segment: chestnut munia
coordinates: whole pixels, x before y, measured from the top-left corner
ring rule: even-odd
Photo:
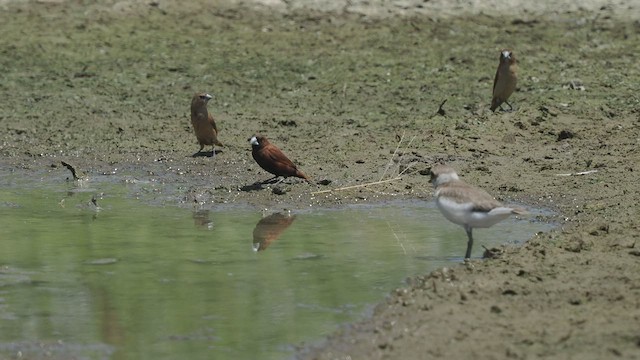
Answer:
[[[507,100],[516,89],[517,79],[517,73],[516,75],[517,68],[516,59],[512,51],[505,49],[501,51],[500,56],[499,63],[494,80],[493,91],[493,95],[490,109],[494,112],[496,108],[501,107],[501,103],[506,103],[512,111],[513,108]]]
[[[283,176],[284,178],[293,176],[302,178],[308,181],[310,180],[304,173],[300,171],[294,163],[276,146],[270,143],[266,137],[261,135],[255,135],[248,140],[252,146],[252,156],[259,166],[276,177]]]
[[[200,150],[195,154],[199,154],[206,145],[215,147],[215,145],[222,146],[224,145],[217,139],[218,130],[214,119],[207,109],[207,102],[213,97],[206,93],[197,93],[192,97],[191,108],[191,120],[195,134],[200,145]],[[215,149],[212,149],[212,155],[215,155]]]

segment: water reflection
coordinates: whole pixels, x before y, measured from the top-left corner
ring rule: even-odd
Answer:
[[[193,210],[192,216],[194,221],[194,225],[199,228],[203,228],[209,230],[213,229],[213,222],[210,218],[210,210],[202,209],[194,211]]]
[[[291,349],[288,345],[316,339],[346,321],[354,320],[408,276],[463,260],[459,256],[466,243],[460,240],[457,225],[444,221],[432,202],[408,201],[373,206],[357,205],[335,209],[302,210],[298,213],[278,212],[257,220],[255,210],[238,207],[223,207],[197,210],[165,206],[152,207],[131,199],[117,186],[99,190],[108,195],[91,201],[96,190],[66,198],[66,187],[52,191],[0,187],[0,359],[13,358],[20,352],[23,358],[150,359],[199,358],[268,360],[287,358]],[[543,223],[509,219],[500,226],[482,231],[480,242],[489,247],[508,241],[523,240],[548,227]],[[260,256],[249,250],[247,238],[253,228],[253,248]],[[93,215],[98,207],[103,209],[94,221]],[[66,200],[66,206],[60,206],[61,197]],[[280,238],[275,246],[269,245]]]
[[[91,297],[94,310],[99,316],[99,330],[101,335],[101,339],[107,344],[115,346],[117,349],[119,345],[124,344],[124,340],[126,333],[120,320],[119,309],[114,303],[112,296],[108,288],[102,284],[89,288],[89,293]]]
[[[285,212],[277,212],[263,218],[257,223],[253,231],[253,251],[263,251],[274,241],[278,239],[287,228],[292,224],[295,219],[295,215],[291,215],[289,211]]]

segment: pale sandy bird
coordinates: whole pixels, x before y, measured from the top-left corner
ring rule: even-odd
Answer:
[[[215,156],[215,145],[220,146],[224,145],[217,139],[218,131],[214,118],[207,110],[207,103],[213,97],[206,93],[197,93],[192,97],[191,108],[191,120],[200,148],[198,152],[193,156],[195,156],[201,153],[205,145],[212,146],[212,156]]]
[[[515,91],[517,83],[517,62],[513,52],[507,49],[501,50],[499,63],[494,80],[493,90],[493,94],[490,110],[495,111],[499,106],[502,111],[501,103],[505,103],[509,106],[510,110],[514,110],[511,104],[507,101],[514,91]]]
[[[460,180],[455,170],[447,165],[435,165],[431,170],[431,181],[435,189],[435,197],[437,206],[446,219],[454,223],[463,226],[468,236],[468,241],[465,259],[470,257],[473,245],[472,228],[487,228],[507,218],[512,214],[525,214],[526,210],[516,207],[508,207],[499,202],[484,190],[468,184]]]

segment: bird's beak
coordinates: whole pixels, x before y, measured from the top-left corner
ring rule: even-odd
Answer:
[[[207,93],[207,94],[204,95],[205,101],[208,101],[212,99],[212,96],[211,95]]]
[[[259,144],[256,136],[254,136],[249,139],[251,145],[258,146]]]
[[[511,57],[511,53],[508,51],[503,51],[502,54],[503,58],[508,59],[512,58]]]

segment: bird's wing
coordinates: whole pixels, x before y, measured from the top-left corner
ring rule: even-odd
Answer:
[[[500,69],[500,65],[499,65],[495,75],[494,80],[492,91],[493,95],[495,92],[495,90],[498,79]]]
[[[440,196],[446,196],[458,203],[464,203],[468,202],[474,204],[472,209],[475,211],[488,212],[495,208],[503,206],[502,204],[494,198],[487,192],[484,190],[462,182],[457,182],[454,184],[449,184],[440,188],[438,194]]]
[[[208,121],[211,126],[212,126],[216,133],[218,133],[218,129],[217,128],[216,123],[211,113],[208,113]]]
[[[268,150],[268,154],[270,159],[275,162],[279,164],[279,166],[283,166],[290,167],[294,169],[296,169],[297,168],[295,164],[279,149],[275,147],[271,146]]]

